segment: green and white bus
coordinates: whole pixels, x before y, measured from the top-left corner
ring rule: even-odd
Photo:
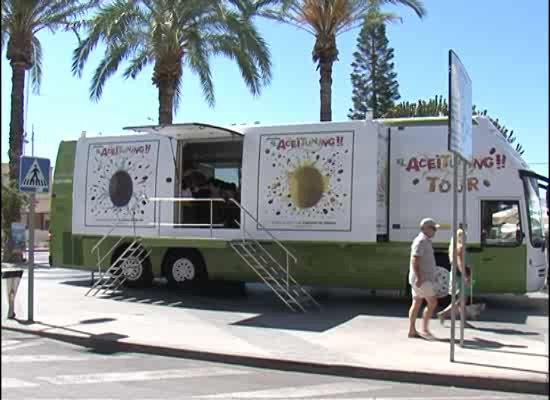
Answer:
[[[407,290],[410,244],[423,217],[433,217],[442,227],[433,240],[439,267],[449,270],[447,248],[452,232],[452,156],[447,150],[448,120],[444,117],[296,124],[272,126],[251,125],[226,128],[197,123],[127,128],[119,135],[90,137],[61,142],[55,166],[50,230],[52,263],[57,266],[94,271],[108,269],[137,236],[145,251],[141,257],[122,257],[127,286],[148,286],[154,277],[165,277],[170,284],[188,288],[210,279],[241,282],[263,282],[265,277],[246,259],[250,254],[237,243],[256,242],[300,284],[311,286]],[[545,242],[538,185],[548,179],[534,173],[487,118],[477,117],[473,124],[473,163],[469,166],[466,181],[467,203],[468,246],[475,269],[476,293],[526,293],[543,288],[547,269],[544,252]]]

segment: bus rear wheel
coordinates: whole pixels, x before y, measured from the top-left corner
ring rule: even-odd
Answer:
[[[176,249],[169,252],[164,261],[164,274],[168,282],[168,286],[174,288],[196,288],[203,284],[207,281],[207,274],[205,265],[200,253],[191,249]]]
[[[149,256],[144,259],[138,257],[130,256],[119,262],[121,268],[119,271],[124,274],[126,279],[124,282],[124,286],[132,288],[144,288],[152,286],[153,276],[151,262]],[[112,263],[114,263],[123,253],[128,246],[125,245],[118,248],[115,252],[112,258]],[[140,249],[135,252],[138,254],[145,251],[145,249]]]

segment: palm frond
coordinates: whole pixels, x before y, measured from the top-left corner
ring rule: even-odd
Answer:
[[[240,18],[236,15],[228,15],[226,19],[230,31],[236,34],[243,50],[248,57],[250,57],[251,61],[258,66],[261,72],[263,84],[269,84],[272,78],[271,69],[271,55],[267,44],[251,21]]]
[[[381,4],[388,3],[394,5],[402,5],[407,7],[413,10],[419,18],[423,18],[427,15],[427,11],[422,1],[418,0],[376,0]]]
[[[89,11],[98,5],[99,0],[85,1],[77,1],[63,0],[61,1],[50,2],[46,1],[42,3],[48,3],[48,6],[43,8],[41,12],[34,16],[35,21],[33,31],[35,34],[43,29],[47,29],[54,33],[59,28],[69,29],[83,19]]]
[[[139,31],[138,28],[143,22],[147,18],[132,1],[128,2],[119,0],[101,9],[99,13],[85,26],[88,27],[88,35],[78,46],[73,53],[72,71],[75,76],[81,77],[86,62],[90,54],[97,46],[102,41],[114,43],[123,43],[127,38],[128,32],[132,32],[135,37]]]
[[[152,63],[152,59],[150,54],[146,50],[142,50],[139,54],[130,61],[130,64],[123,74],[124,78],[130,78],[135,79],[137,76],[143,69],[146,65]]]
[[[31,82],[34,94],[39,94],[42,80],[42,62],[43,56],[42,47],[40,42],[35,35],[32,42],[33,48],[33,65],[30,71]]]
[[[209,61],[209,53],[208,42],[201,38],[199,32],[195,31],[191,31],[189,34],[189,41],[186,49],[187,51],[186,62],[192,70],[199,78],[205,100],[212,107],[215,103],[214,89],[212,79]],[[181,83],[177,84],[176,98],[174,102],[174,108],[177,108],[176,103],[179,106],[181,96],[180,91]]]
[[[239,68],[242,77],[252,94],[256,96],[260,93],[261,87],[260,82],[262,78],[255,64],[243,49],[237,37],[231,37],[219,35],[212,42],[213,50],[214,54],[221,54],[235,61]]]
[[[98,101],[101,97],[104,86],[108,78],[114,74],[122,61],[129,57],[133,49],[131,48],[130,44],[124,44],[118,45],[112,44],[106,48],[104,57],[97,68],[92,79],[92,83],[90,89],[90,99],[93,101]]]
[[[3,23],[2,24],[2,29],[0,39],[0,51],[3,52],[5,43],[7,42],[8,34],[8,32],[4,30]]]

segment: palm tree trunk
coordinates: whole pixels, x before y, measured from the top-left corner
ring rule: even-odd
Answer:
[[[175,93],[176,91],[175,82],[171,80],[163,80],[158,84],[159,92],[159,125],[171,125],[173,121],[173,109]]]
[[[24,97],[25,75],[26,70],[24,64],[15,62],[11,64],[12,70],[11,112],[9,139],[9,175],[12,182],[17,181],[19,170],[19,160],[22,153],[22,149],[24,129]]]
[[[24,63],[16,62],[11,62],[12,72],[11,112],[10,121],[9,144],[9,177],[10,183],[14,189],[19,173],[19,161],[22,154],[22,149],[24,129],[24,98],[25,76],[26,69]],[[10,230],[12,222],[20,222],[21,218],[21,202],[15,193],[9,204],[3,211],[3,224],[5,228],[3,233],[6,234]],[[13,253],[14,245],[10,234],[7,238],[7,244],[5,258],[6,261],[16,262],[20,260],[20,255]]]
[[[319,60],[320,74],[320,121],[331,121],[332,119],[331,101],[332,93],[332,74],[333,60],[325,60],[322,58]]]

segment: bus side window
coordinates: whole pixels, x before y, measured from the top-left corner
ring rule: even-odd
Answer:
[[[519,210],[519,201],[507,201],[481,200],[481,244],[488,246],[513,246],[520,245],[523,240],[523,235]]]

